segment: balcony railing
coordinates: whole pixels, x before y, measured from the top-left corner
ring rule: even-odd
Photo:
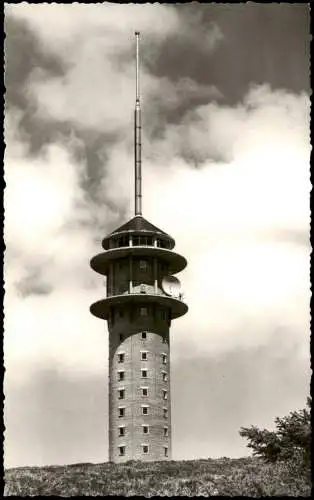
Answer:
[[[129,239],[126,237],[121,238],[116,240],[112,239],[109,244],[109,250],[119,248],[126,248],[134,246],[152,247],[156,247],[160,248],[169,249],[171,250],[172,247],[171,242],[158,238],[154,239],[149,237],[141,236],[134,236]]]
[[[114,296],[123,295],[152,295],[170,297],[164,293],[160,288],[155,289],[154,285],[138,285],[140,286],[131,287],[128,289],[122,288],[124,289],[109,289],[107,294],[105,290],[105,298],[109,298]],[[171,296],[171,298],[184,302],[184,296],[182,292],[176,296]]]

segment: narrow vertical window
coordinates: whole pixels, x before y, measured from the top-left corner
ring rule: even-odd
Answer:
[[[142,448],[143,454],[147,454],[149,453],[149,449],[148,445],[142,445]]]
[[[141,359],[142,361],[146,361],[147,359],[147,351],[141,351]]]
[[[118,447],[119,451],[119,456],[125,456],[125,446],[120,446]]]
[[[125,389],[119,389],[118,392],[118,398],[121,399],[125,399]]]
[[[119,429],[119,437],[125,436],[125,428],[124,426],[120,426]]]
[[[146,387],[142,387],[142,395],[143,397],[147,397],[148,395],[148,388]]]
[[[147,378],[147,369],[141,369],[141,374],[142,378]]]
[[[139,265],[140,269],[142,272],[146,272],[148,268],[148,264],[147,261],[143,260],[140,260],[140,264]]]
[[[167,355],[166,354],[162,354],[162,362],[163,364],[167,364]]]
[[[167,408],[163,408],[163,416],[164,418],[168,418],[168,409]]]
[[[147,331],[146,333],[145,331],[141,333],[141,336],[144,341],[147,337]]]
[[[168,427],[164,427],[164,437],[168,437]]]
[[[118,408],[118,412],[119,418],[126,416],[125,415],[125,407],[120,407]]]
[[[119,363],[123,363],[125,358],[125,354],[123,353],[119,353],[118,356],[118,361]]]
[[[143,316],[147,316],[148,312],[147,311],[147,307],[141,307],[140,310],[140,315]]]
[[[125,379],[125,372],[121,370],[119,371],[118,372],[118,380],[121,381]]]
[[[167,380],[167,374],[164,370],[162,373],[162,380],[166,382]]]
[[[149,408],[148,406],[144,406],[143,404],[142,409],[142,415],[148,415],[149,411],[148,412]]]
[[[164,447],[164,456],[167,457],[168,457],[168,447]]]
[[[166,400],[167,400],[168,396],[167,390],[163,390],[162,392],[163,396],[163,399]]]
[[[149,427],[148,425],[144,425],[142,426],[143,432],[143,434],[148,434],[149,432]]]

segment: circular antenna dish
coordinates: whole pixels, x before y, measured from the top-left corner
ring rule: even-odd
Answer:
[[[170,296],[177,297],[178,297],[181,291],[181,286],[180,282],[176,277],[172,276],[167,276],[163,278],[162,283],[162,288],[165,294]]]

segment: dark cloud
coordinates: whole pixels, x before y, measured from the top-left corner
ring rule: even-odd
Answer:
[[[48,77],[59,76],[63,74],[66,70],[63,62],[57,57],[49,52],[45,46],[45,50],[36,35],[31,30],[25,22],[6,15],[4,28],[6,33],[5,44],[5,84],[6,90],[5,99],[7,113],[12,108],[17,108],[22,111],[22,117],[19,125],[21,130],[27,137],[29,144],[29,155],[36,154],[43,145],[53,141],[57,133],[69,127],[65,124],[58,124],[58,128],[54,123],[47,123],[43,124],[36,114],[36,106],[32,103],[26,90],[26,84],[31,74],[35,71],[40,70]]]
[[[269,4],[247,3],[233,5],[213,4],[199,4],[193,3],[185,5],[177,5],[176,8],[182,17],[183,25],[197,14],[200,27],[204,29],[214,24],[220,29],[224,37],[213,51],[209,51],[180,36],[167,39],[161,47],[157,57],[151,61],[150,70],[158,76],[166,75],[175,81],[185,76],[195,79],[199,83],[215,85],[223,95],[226,103],[233,104],[240,100],[247,91],[251,83],[261,84],[267,82],[274,88],[284,88],[297,93],[304,90],[310,93],[309,43],[310,41],[309,10],[308,4]]]
[[[152,75],[170,78],[175,85],[177,94],[174,100],[169,99],[169,95],[161,95],[144,102],[145,131],[150,140],[161,138],[169,123],[181,123],[186,114],[200,105],[218,101],[232,105],[242,99],[252,83],[267,83],[273,88],[284,88],[297,92],[309,89],[309,10],[307,5],[271,4],[205,5],[193,3],[175,6],[181,21],[180,35],[168,36],[161,44],[152,36],[145,34],[142,45],[141,62]],[[63,61],[42,45],[26,23],[7,15],[5,20],[6,40],[6,100],[8,108],[15,106],[24,111],[19,127],[28,134],[29,153],[35,155],[47,144],[62,138],[66,140],[74,126],[78,135],[83,138],[86,148],[87,173],[84,187],[97,202],[97,184],[104,171],[104,160],[98,157],[99,150],[111,147],[121,139],[118,134],[105,135],[95,131],[77,127],[67,121],[41,120],[34,105],[25,89],[25,84],[36,70],[42,72],[44,78],[63,75],[67,69]],[[127,67],[134,56],[134,46],[130,45],[110,55],[113,69]],[[184,158],[189,162],[189,153],[182,151]],[[198,83],[194,87],[186,83],[194,80]],[[213,160],[221,159],[213,154]]]
[[[25,82],[34,69],[42,68],[49,76],[60,75],[64,74],[65,69],[64,65],[58,57],[48,53],[46,46],[44,51],[39,40],[36,36],[30,29],[25,22],[6,15],[4,26],[6,35],[5,42],[5,71],[6,101],[7,105],[24,108],[29,104],[28,97],[25,93]]]

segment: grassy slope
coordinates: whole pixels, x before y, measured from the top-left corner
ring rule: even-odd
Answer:
[[[102,464],[78,464],[63,466],[31,467],[16,468],[5,471],[5,495],[52,495],[61,496],[96,495],[106,496],[111,495],[130,496],[134,495],[151,496],[157,495],[164,496],[172,496],[176,495],[189,496],[203,495],[208,496],[216,495],[231,496],[237,495],[252,496],[270,495],[309,496],[311,491],[309,483],[298,474],[293,474],[283,465],[268,465],[255,458],[233,459],[223,458],[189,461],[158,462],[146,464],[139,462],[130,462],[118,465],[106,463]]]

